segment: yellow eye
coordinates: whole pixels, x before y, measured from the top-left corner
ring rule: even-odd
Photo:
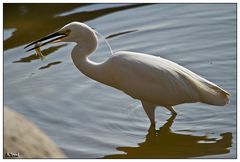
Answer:
[[[66,36],[67,35],[72,31],[69,29],[67,29],[65,32]]]

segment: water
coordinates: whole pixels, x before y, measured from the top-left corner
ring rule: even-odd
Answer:
[[[236,4],[230,4],[115,4],[4,4],[4,104],[9,106],[26,116],[46,132],[65,153],[69,158],[236,158]],[[72,44],[59,43],[43,48],[43,53],[48,56],[42,61],[36,57],[34,52],[25,53],[23,48],[26,44],[58,29],[71,21],[82,21],[94,28],[106,37],[114,52],[124,50],[146,53],[168,59],[178,63],[222,87],[231,94],[230,104],[222,107],[199,104],[185,104],[175,107],[178,114],[176,118],[170,118],[169,112],[161,107],[156,110],[157,130],[151,127],[146,115],[139,102],[119,91],[91,80],[79,72],[74,66],[71,59],[70,52],[74,48]],[[100,39],[99,48],[90,58],[95,61],[103,61],[111,54],[105,42]]]

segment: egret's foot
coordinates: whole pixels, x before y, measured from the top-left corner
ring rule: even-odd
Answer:
[[[166,106],[166,107],[171,113],[171,115],[176,116],[177,114],[177,113],[172,106]]]
[[[153,124],[152,121],[150,127],[153,127],[155,130],[156,123],[154,122]]]
[[[171,113],[174,117],[175,115],[176,117],[177,113],[176,111],[172,109]]]
[[[154,126],[155,128],[156,122],[151,122],[151,126]]]
[[[148,132],[152,132],[153,133],[154,132],[155,134],[156,129],[155,125],[153,125],[151,124],[148,130]]]

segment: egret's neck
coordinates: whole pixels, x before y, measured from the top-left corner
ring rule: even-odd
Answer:
[[[93,79],[108,85],[108,79],[106,71],[103,64],[94,62],[90,60],[89,60],[88,56],[93,52],[93,50],[85,48],[81,48],[80,46],[76,45],[73,50],[72,53],[72,59],[74,64],[79,70],[80,71],[87,76]]]

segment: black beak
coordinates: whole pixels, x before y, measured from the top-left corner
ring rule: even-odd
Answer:
[[[37,45],[36,45],[25,52],[27,52],[33,50],[36,48],[38,48],[47,44],[54,42],[56,42],[67,36],[68,35],[62,32],[58,31],[58,32],[53,33],[46,36],[42,38],[31,43],[24,47],[24,49],[25,49],[30,46],[35,44],[39,43],[41,44]],[[47,42],[41,43],[42,42],[45,41]],[[47,39],[48,41],[46,41]],[[51,39],[52,38],[54,39]],[[49,39],[51,40],[48,40]]]

